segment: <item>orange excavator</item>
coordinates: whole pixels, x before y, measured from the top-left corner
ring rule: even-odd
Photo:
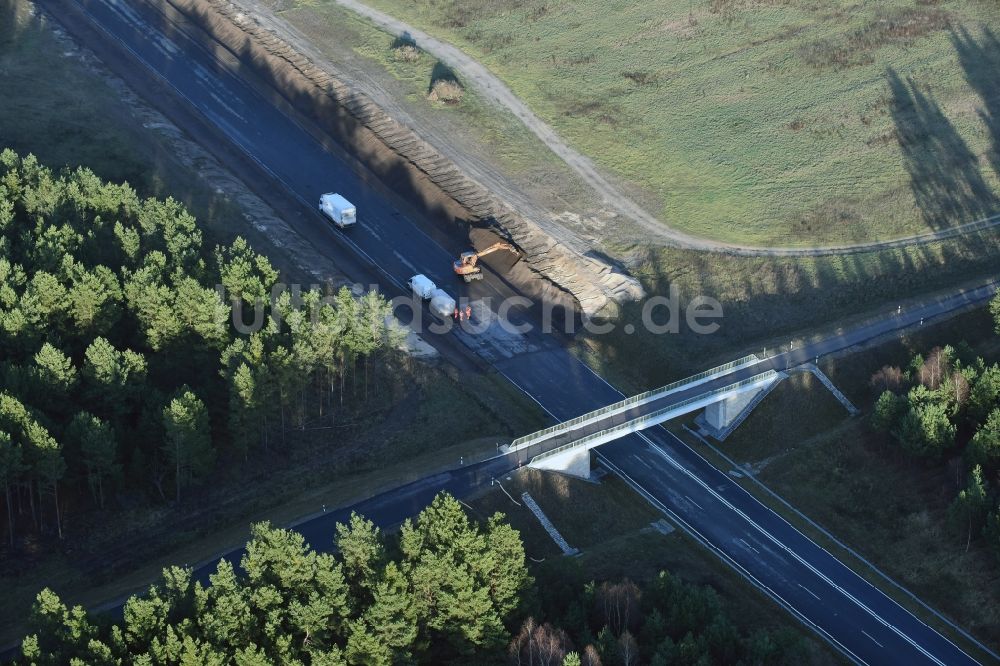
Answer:
[[[457,275],[462,276],[465,282],[469,283],[483,278],[482,270],[478,265],[479,259],[494,252],[502,250],[506,250],[516,255],[519,254],[515,247],[508,243],[500,241],[480,251],[471,250],[462,253],[459,258],[453,264],[454,271]]]

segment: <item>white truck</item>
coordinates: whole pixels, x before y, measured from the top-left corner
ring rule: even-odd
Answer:
[[[432,313],[445,320],[453,316],[456,308],[456,301],[448,294],[440,288],[435,288],[432,293],[430,299],[430,309]]]
[[[428,278],[422,274],[416,274],[408,280],[408,285],[416,296],[421,299],[430,299],[437,288],[435,284]]]
[[[328,217],[335,225],[342,229],[349,226],[356,224],[357,220],[355,206],[349,202],[346,198],[336,193],[328,193],[321,196],[318,207],[321,213]]]

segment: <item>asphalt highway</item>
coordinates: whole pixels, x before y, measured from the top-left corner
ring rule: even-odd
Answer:
[[[317,214],[296,217],[297,229],[321,249],[330,248],[331,255],[346,248],[380,267],[387,283],[399,290],[412,273],[423,273],[458,297],[503,299],[515,292],[496,274],[467,287],[449,272],[455,249],[446,248],[411,219],[397,200],[295,118],[293,112],[261,94],[254,83],[204,46],[205,36],[188,24],[174,22],[143,0],[71,0],[111,43],[128,50],[130,65],[165,83],[232,143],[312,210],[322,192],[339,191],[358,206],[360,224],[346,232],[337,231]],[[873,664],[967,664],[975,661],[791,526],[665,430],[657,427],[598,448],[597,457],[703,544],[854,661]],[[566,351],[557,339],[535,332],[525,334],[516,346],[459,332],[449,333],[478,354],[534,400],[558,422],[622,399],[623,395]],[[315,548],[330,548],[335,524],[355,510],[383,525],[393,525],[416,513],[443,489],[463,498],[525,462],[512,453],[444,472],[336,511],[319,514],[296,526]],[[943,298],[912,311],[892,315],[767,359],[725,378],[730,382],[770,369],[783,369],[988,299],[996,288],[987,285]],[[196,574],[204,580],[215,567],[214,561],[199,568]],[[515,318],[530,318],[528,313],[515,309]],[[226,556],[238,561],[240,551]]]

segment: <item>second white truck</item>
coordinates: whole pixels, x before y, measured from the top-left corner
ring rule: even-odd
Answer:
[[[456,309],[456,301],[448,294],[444,291],[438,288],[433,291],[430,300],[430,310],[440,318],[445,320],[453,316]]]

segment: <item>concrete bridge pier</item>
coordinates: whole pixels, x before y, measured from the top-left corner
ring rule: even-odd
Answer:
[[[704,417],[709,426],[718,431],[725,431],[760,394],[769,390],[770,386],[765,385],[741,392],[709,405],[705,408]]]
[[[590,449],[585,447],[571,449],[552,455],[530,461],[528,467],[541,470],[557,472],[586,480],[591,480],[591,456]]]

